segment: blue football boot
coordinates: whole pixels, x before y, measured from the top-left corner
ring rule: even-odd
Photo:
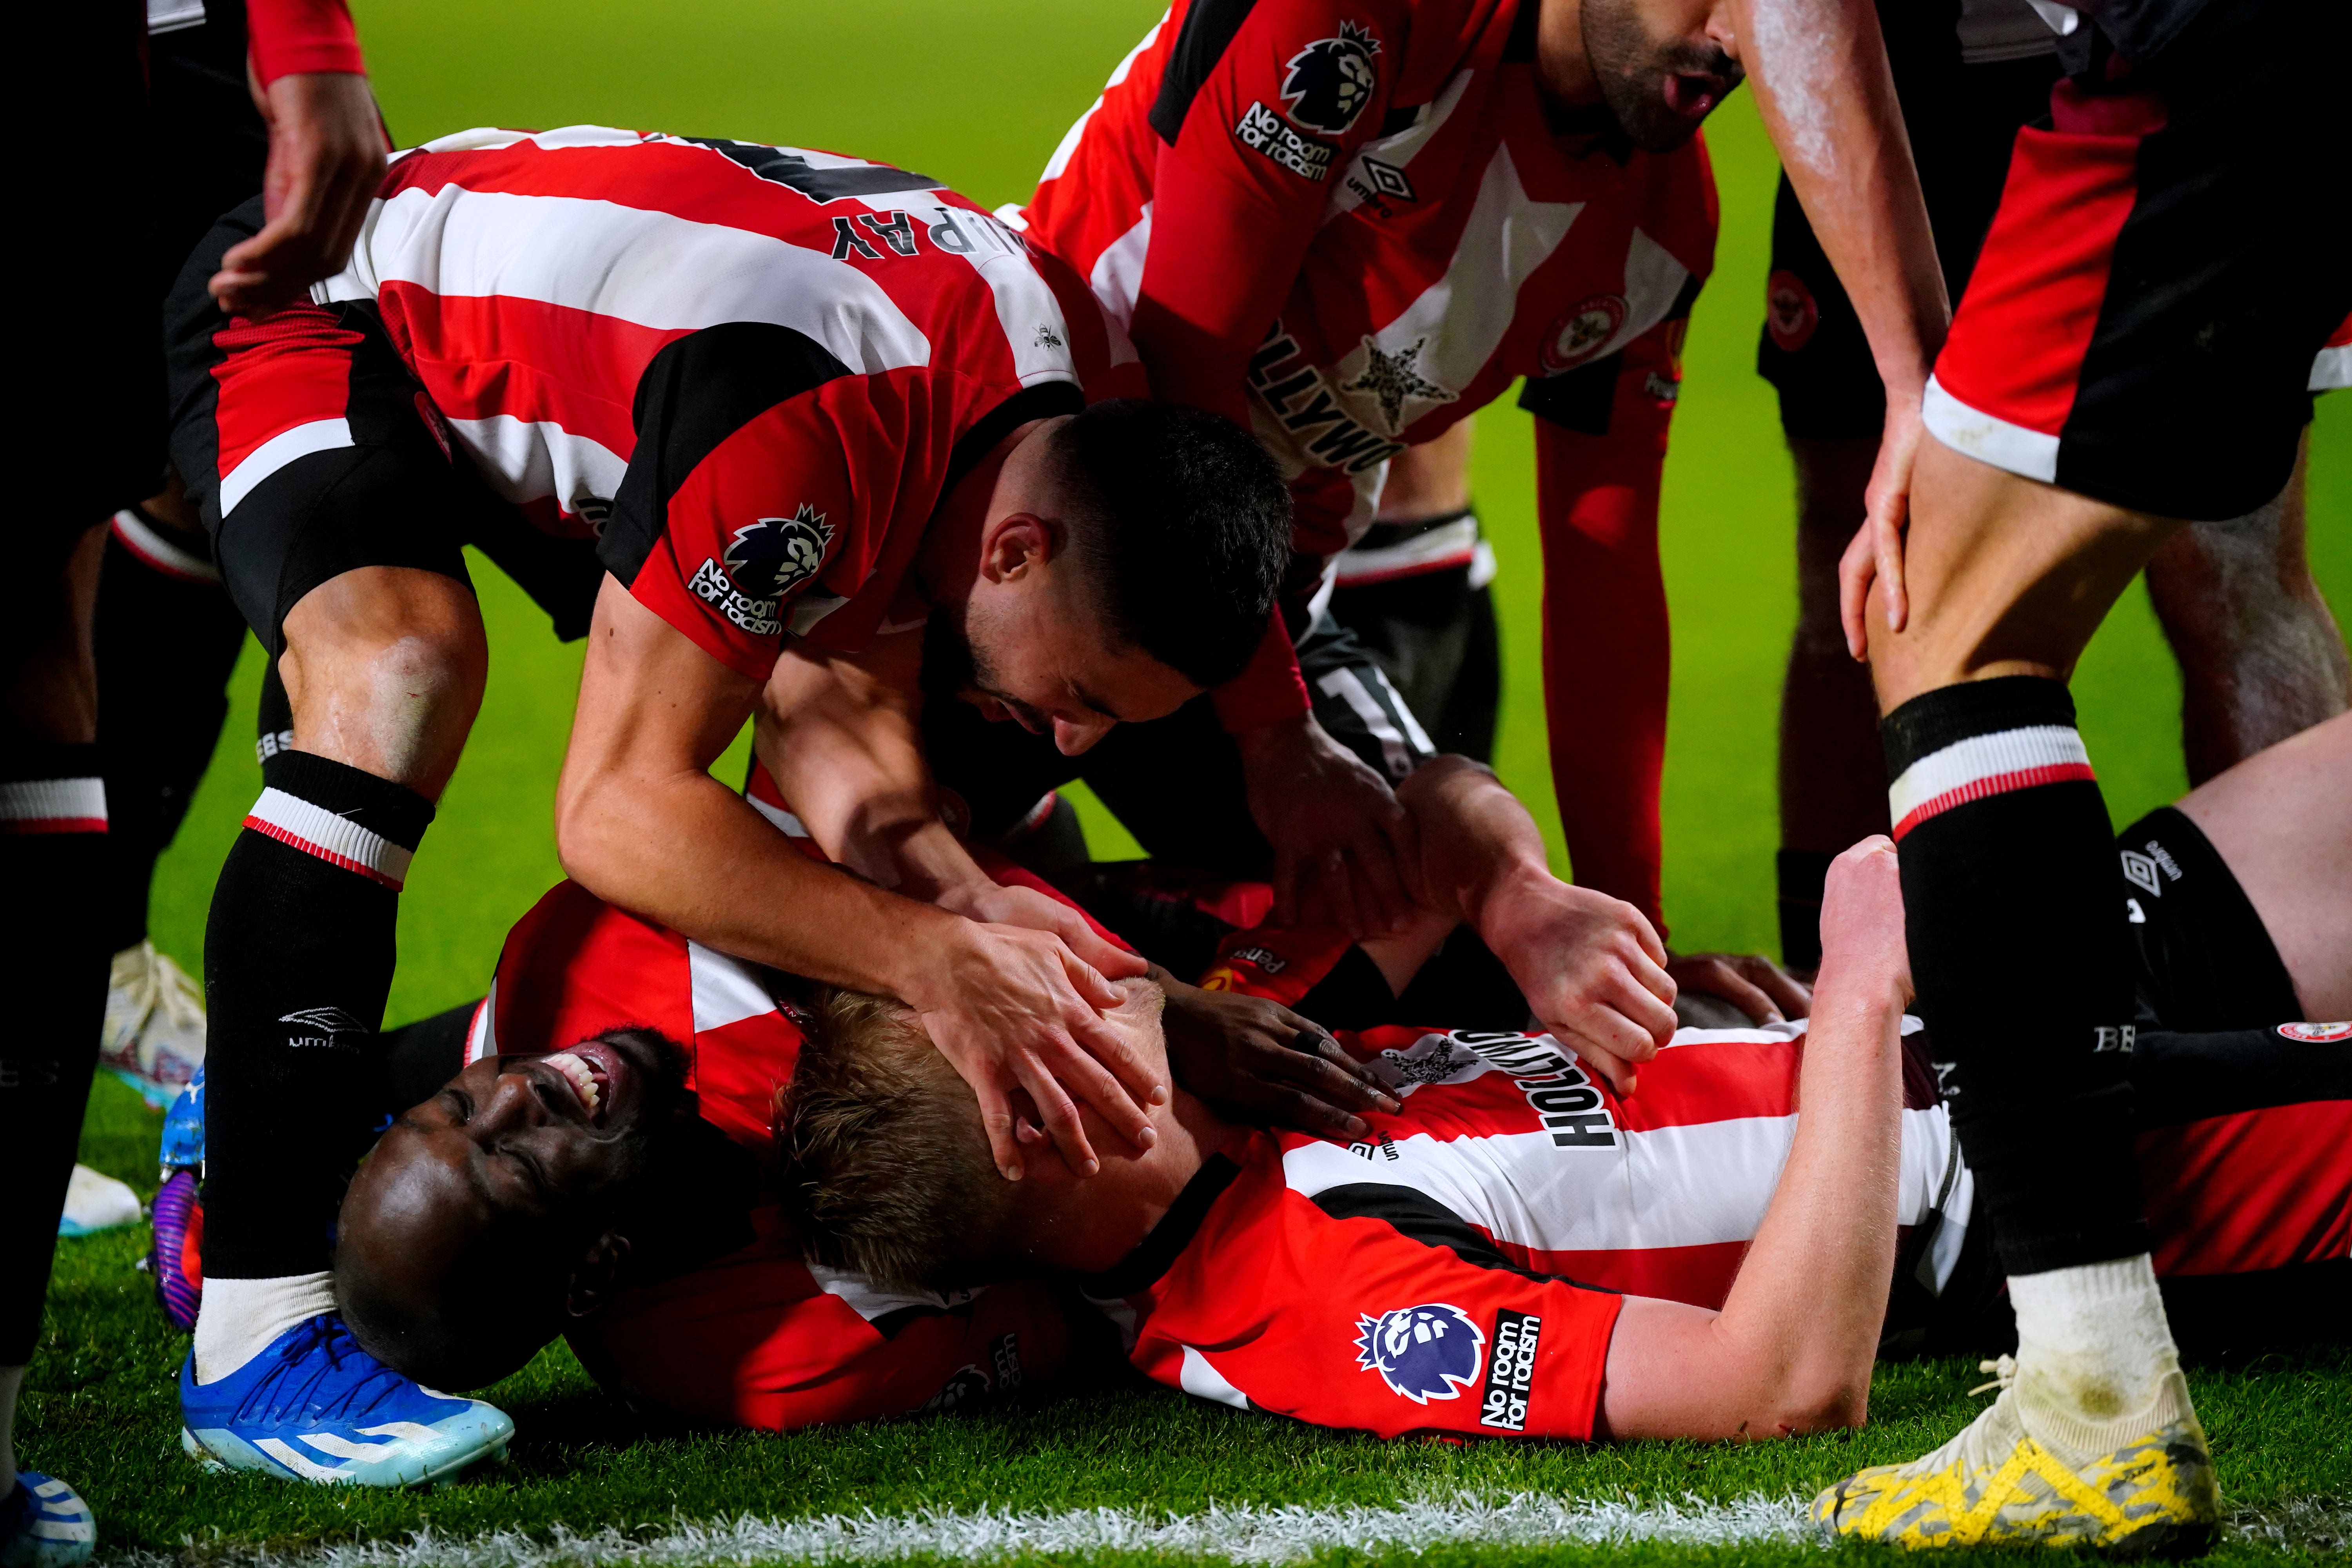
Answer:
[[[514,1428],[511,1418],[488,1403],[431,1392],[368,1354],[337,1316],[322,1314],[296,1326],[226,1378],[200,1385],[195,1382],[193,1353],[184,1365],[181,1381],[184,1451],[208,1468],[259,1471],[280,1479],[383,1487],[425,1485],[452,1476],[480,1458],[503,1456]]]
[[[68,1483],[34,1471],[18,1471],[11,1492],[0,1500],[0,1568],[74,1568],[92,1558],[96,1535],[94,1518],[88,1505]]]

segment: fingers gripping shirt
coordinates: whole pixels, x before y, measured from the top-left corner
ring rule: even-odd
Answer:
[[[643,602],[731,668],[762,679],[787,634],[854,648],[878,627],[922,618],[906,571],[919,536],[946,491],[1021,422],[1082,407],[1087,385],[1111,395],[1133,353],[1073,277],[1003,225],[925,175],[814,151],[579,127],[534,134],[485,130],[442,139],[395,159],[346,270],[321,286],[324,299],[372,300],[448,433],[501,494],[546,531],[599,538],[603,562]]]

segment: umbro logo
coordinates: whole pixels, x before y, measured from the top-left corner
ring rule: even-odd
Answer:
[[[348,1035],[366,1035],[373,1032],[371,1026],[339,1006],[330,1005],[299,1010],[281,1016],[280,1022],[296,1026],[296,1032],[289,1032],[288,1046],[297,1048],[333,1047],[338,1042],[338,1037]]]

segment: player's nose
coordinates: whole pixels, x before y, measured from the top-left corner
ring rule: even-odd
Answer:
[[[1076,721],[1056,717],[1054,721],[1054,731],[1057,751],[1066,757],[1080,755],[1097,744],[1117,721],[1097,718]]]

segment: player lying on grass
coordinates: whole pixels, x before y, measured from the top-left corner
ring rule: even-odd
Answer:
[[[936,613],[964,649],[973,698],[1039,716],[1075,751],[1118,721],[1160,715],[1240,670],[1263,637],[1289,527],[1286,496],[1263,451],[1222,421],[1115,395],[1135,376],[1122,336],[1068,271],[929,177],[836,154],[593,128],[459,133],[394,159],[348,268],[265,323],[219,314],[202,281],[262,223],[257,202],[224,217],[198,248],[167,311],[173,349],[174,459],[214,537],[224,582],[280,670],[292,717],[215,889],[205,977],[212,1010],[207,1242],[214,1269],[181,1387],[191,1450],[279,1476],[383,1484],[414,1480],[495,1447],[509,1425],[488,1406],[438,1400],[357,1356],[333,1313],[324,1240],[350,1164],[368,1146],[374,1040],[393,969],[398,894],[480,703],[487,651],[461,545],[481,543],[589,646],[556,813],[563,862],[590,886],[735,952],[917,1000],[992,1097],[1023,1084],[1049,1128],[1076,1136],[1068,1097],[1091,1098],[1140,1135],[1145,1081],[1097,1016],[1127,957],[962,865],[913,896],[816,870],[704,769],[751,714],[787,641],[849,652]]]
[[[469,1046],[459,1025],[416,1054],[408,1070],[427,1088],[470,1049],[476,1058],[380,1147],[343,1217],[346,1302],[380,1353],[459,1386],[502,1373],[562,1331],[602,1380],[644,1405],[705,1422],[774,1427],[935,1409],[1051,1372],[1066,1351],[1069,1328],[1048,1290],[1031,1279],[970,1293],[898,1289],[804,1260],[766,1187],[772,1097],[793,1072],[813,1012],[774,1001],[777,981],[565,887],[517,927]],[[2312,858],[2310,844],[2352,842],[2347,805],[2325,784],[2352,758],[2352,726],[2341,721],[2268,752],[2130,830],[2125,884],[2142,908],[2147,1033],[2134,1063],[2144,1107],[2139,1152],[2168,1291],[2235,1337],[2344,1286],[2352,1029],[2272,1025],[2273,1019],[2352,1010],[2352,929],[2328,891],[2344,869]],[[1790,1151],[1801,1039],[1791,1029],[1685,1033],[1628,1097],[1576,1078],[1544,1041],[1497,1031],[1465,1037],[1415,1028],[1369,1032],[1354,1044],[1417,1117],[1444,1123],[1449,1100],[1520,1117],[1549,1202],[1583,1198],[1570,1223],[1528,1230],[1538,1205],[1486,1205],[1486,1252],[1588,1281],[1706,1308],[1723,1307]],[[1906,1064],[1896,1220],[1903,1226],[1885,1336],[1899,1345],[1999,1349],[1999,1282],[1923,1058]],[[1373,1108],[1328,1138],[1283,1137],[1294,1160],[1386,1186],[1427,1178],[1455,1203],[1476,1197],[1474,1183],[1440,1182],[1445,1140],[1414,1140],[1408,1119]],[[1372,962],[1328,939],[1253,931],[1230,941],[1227,984],[1303,988],[1311,1009],[1340,991],[1298,979]],[[677,1134],[667,1181],[628,1175],[663,1079],[645,1062],[682,1064],[709,1131]],[[633,1019],[688,1044],[675,1058],[612,1026]],[[2263,922],[2305,933],[2280,953]],[[1405,981],[1393,951],[1378,985]],[[552,1057],[547,1047],[606,1036]]]

